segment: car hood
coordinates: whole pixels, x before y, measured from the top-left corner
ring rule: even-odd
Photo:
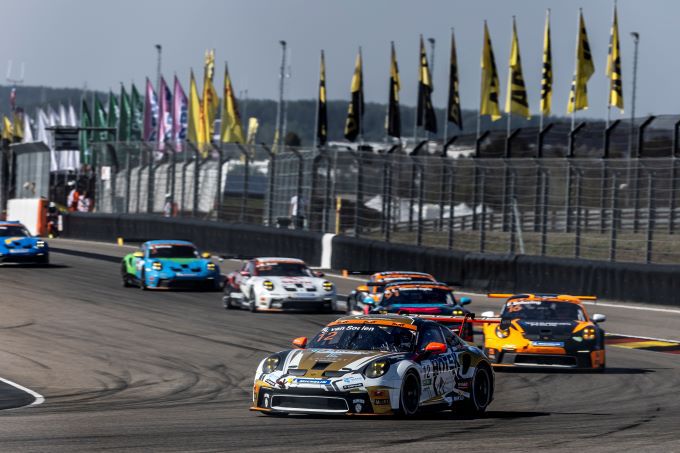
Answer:
[[[309,377],[325,377],[324,373],[330,371],[350,370],[357,371],[372,360],[381,357],[405,355],[402,353],[396,353],[384,351],[361,351],[326,349],[293,350],[286,369],[287,372],[294,369],[306,371],[304,376]]]
[[[574,330],[579,323],[576,321],[545,321],[522,320],[515,322],[523,331],[524,336],[529,339],[541,339],[545,340],[552,339],[565,339],[571,337]]]
[[[262,281],[267,280],[271,281],[280,286],[286,289],[318,289],[318,286],[322,284],[323,279],[311,277],[290,277],[272,276],[268,277],[262,276],[258,276],[257,279]]]
[[[0,245],[7,248],[34,246],[38,239],[34,237],[2,237],[0,243]]]

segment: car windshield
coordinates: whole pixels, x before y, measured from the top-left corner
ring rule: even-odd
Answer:
[[[534,301],[511,301],[505,307],[502,314],[502,318],[511,319],[554,321],[585,321],[585,316],[583,310],[577,304],[566,302]]]
[[[20,225],[0,225],[0,237],[28,237],[32,235],[26,230],[26,228]]]
[[[167,244],[165,245],[155,245],[150,247],[149,252],[149,256],[152,258],[198,258],[199,254],[195,247],[191,245],[173,245]]]
[[[265,262],[257,265],[257,276],[272,276],[295,277],[309,277],[313,275],[310,269],[303,263],[289,262]]]
[[[443,304],[452,305],[455,303],[450,290],[439,287],[405,286],[388,287],[384,293],[381,302],[382,305],[414,305]]]
[[[308,343],[308,348],[323,349],[368,350],[396,352],[407,352],[412,351],[415,343],[415,331],[403,327],[382,325],[356,324],[349,324],[326,327]]]

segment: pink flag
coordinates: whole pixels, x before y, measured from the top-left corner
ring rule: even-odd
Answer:
[[[188,124],[188,99],[177,77],[175,75],[174,84],[174,96],[172,134],[172,139],[178,146],[178,150],[182,141],[186,140]]]
[[[173,124],[172,111],[172,94],[163,77],[161,77],[160,98],[159,120],[158,131],[159,129],[158,139],[161,150],[166,140],[170,140],[172,136],[172,128]]]
[[[144,141],[153,142],[157,140],[158,124],[158,103],[155,91],[154,91],[153,86],[148,78],[146,80],[146,91],[144,113],[143,135]]]

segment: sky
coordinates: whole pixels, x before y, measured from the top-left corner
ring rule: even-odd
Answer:
[[[435,39],[434,86],[433,101],[436,107],[446,106],[450,33],[455,28],[459,65],[462,108],[477,109],[479,101],[480,57],[484,19],[488,21],[501,82],[501,103],[505,102],[512,19],[516,15],[524,74],[532,112],[538,112],[544,19],[547,7],[551,9],[554,77],[553,114],[565,114],[570,81],[573,73],[578,10],[582,5],[596,69],[588,87],[591,108],[584,116],[605,117],[608,85],[605,70],[613,3],[609,0],[186,0],[26,0],[16,1],[2,0],[3,37],[0,41],[0,70],[13,60],[12,78],[17,78],[21,61],[25,63],[24,84],[109,90],[134,81],[141,88],[146,76],[156,79],[156,44],[162,44],[162,73],[169,79],[176,73],[184,83],[186,92],[190,68],[201,74],[205,48],[216,49],[216,86],[221,87],[223,63],[227,60],[236,93],[248,90],[248,98],[277,99],[281,57],[280,39],[288,41],[290,76],[287,80],[287,99],[311,99],[316,97],[320,49],[326,50],[328,99],[349,99],[349,88],[358,46],[363,46],[365,100],[382,103],[387,102],[390,40],[395,42],[402,84],[401,102],[409,106],[416,102],[419,34]],[[627,109],[631,100],[633,51],[632,30],[640,33],[637,103],[637,115],[679,112],[680,103],[680,59],[677,51],[680,40],[680,0],[618,0],[623,76],[624,101]],[[611,118],[621,117],[617,110]]]

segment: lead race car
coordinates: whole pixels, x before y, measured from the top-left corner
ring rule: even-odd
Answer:
[[[38,237],[33,236],[24,225],[17,221],[0,221],[0,263],[28,263],[45,265],[49,264],[49,248],[47,242]]]
[[[484,412],[493,399],[494,375],[489,361],[480,349],[466,343],[448,329],[435,322],[411,316],[387,315],[359,315],[342,318],[327,325],[310,342],[304,336],[294,340],[295,349],[282,351],[265,358],[257,368],[254,381],[252,410],[269,415],[302,414],[390,415],[412,416],[422,409],[452,409],[467,415],[478,415]]]
[[[219,267],[211,261],[209,253],[200,254],[194,244],[188,241],[170,240],[155,240],[143,243],[139,251],[126,255],[123,259],[121,265],[122,282],[124,287],[138,286],[143,289],[178,288],[201,288],[211,290],[221,290],[222,280]]]
[[[302,260],[291,258],[269,257],[259,257],[244,262],[240,271],[234,272],[228,275],[223,299],[224,309],[246,308],[253,312],[259,311],[310,310],[336,311],[337,297],[335,285],[324,278],[322,273],[312,271]]]
[[[407,271],[383,271],[371,274],[366,283],[359,286],[348,294],[346,305],[346,311],[348,315],[355,314],[360,314],[365,312],[365,307],[372,309],[381,298],[386,284],[397,282],[420,281],[438,281],[430,274],[421,272]]]

